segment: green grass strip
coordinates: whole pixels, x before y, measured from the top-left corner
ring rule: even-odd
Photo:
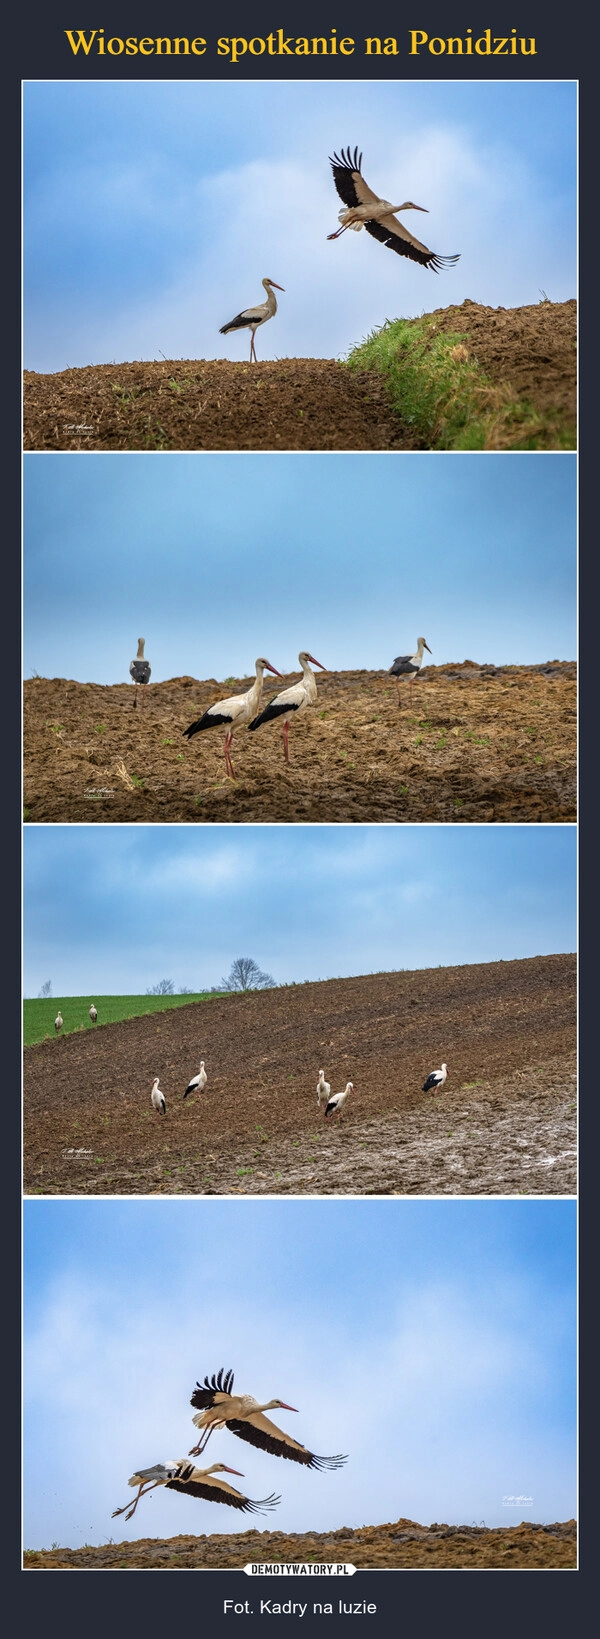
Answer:
[[[577,447],[574,428],[559,411],[538,411],[527,401],[513,398],[507,385],[494,383],[470,357],[471,339],[467,333],[438,330],[435,314],[417,319],[388,321],[352,350],[344,363],[352,370],[376,369],[386,377],[393,406],[404,423],[433,450],[570,449]]]
[[[215,993],[199,993],[191,995],[151,996],[146,995],[102,996],[74,997],[33,999],[24,1001],[24,1044],[28,1046],[55,1036],[54,1021],[60,1009],[63,1020],[61,1035],[89,1029],[97,1029],[100,1025],[169,1010],[205,1000],[212,1000]],[[98,1013],[97,1025],[92,1025],[88,1009],[93,1001]]]

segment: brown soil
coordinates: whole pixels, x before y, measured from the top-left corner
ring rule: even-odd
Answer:
[[[335,360],[300,358],[251,365],[220,360],[141,361],[70,369],[50,375],[26,372],[24,391],[24,449],[109,449],[276,450],[411,449],[424,447],[392,411],[386,381],[378,371],[352,372]],[[504,383],[515,397],[527,399],[539,412],[559,411],[575,424],[576,366],[576,301],[546,302],[514,309],[489,308],[468,300],[458,307],[436,310],[438,328],[466,333],[473,341],[473,357],[494,383]]]
[[[25,1187],[30,1194],[444,1194],[573,1193],[575,1188],[575,957],[556,956],[334,980],[211,1000],[46,1041],[25,1050]],[[316,1099],[317,1072],[322,1064],[335,1092],[351,1079],[355,1085],[342,1119],[319,1116]],[[209,1083],[201,1101],[183,1101],[183,1091],[203,1056]],[[443,1093],[423,1094],[425,1076],[445,1059],[450,1074]],[[167,1118],[158,1117],[149,1105],[150,1087],[157,1074],[167,1099]]]
[[[576,668],[572,662],[550,662],[544,666],[497,668],[465,663],[424,669],[413,687],[382,672],[319,674],[317,704],[290,726],[291,763],[285,764],[278,724],[268,724],[251,735],[242,729],[234,739],[235,782],[224,775],[223,728],[206,731],[189,742],[181,737],[186,725],[235,686],[184,677],[149,685],[144,706],[133,709],[134,686],[82,684],[68,680],[35,678],[25,684],[25,799],[28,819],[37,822],[410,822],[433,821],[571,822],[575,820],[576,738]]]
[[[576,390],[577,306],[575,298],[563,303],[542,302],[531,306],[513,309],[489,308],[466,299],[460,307],[436,310],[437,328],[444,331],[466,333],[471,341],[470,358],[481,367],[495,384],[508,383],[516,398],[528,400],[540,413],[556,409],[576,428]]]
[[[517,1567],[552,1569],[577,1567],[577,1521],[541,1525],[527,1522],[503,1528],[434,1524],[428,1528],[402,1517],[396,1523],[352,1529],[343,1527],[330,1533],[285,1533],[253,1530],[231,1535],[176,1536],[170,1539],[151,1538],[94,1548],[35,1550],[25,1552],[24,1569],[114,1569],[239,1568],[252,1562],[303,1564],[309,1562],[350,1563],[362,1569],[431,1568],[512,1569]],[[361,1600],[360,1584],[342,1589],[340,1580],[328,1585],[326,1596],[322,1579],[315,1578],[308,1589],[304,1582],[302,1600],[331,1600],[336,1611],[338,1598]],[[281,1601],[284,1597],[280,1583],[270,1578],[260,1580],[260,1597]]]
[[[62,450],[366,450],[417,449],[422,447],[393,411],[384,379],[377,370],[353,373],[334,360],[299,358],[254,365],[224,361],[146,361],[74,368],[48,376],[26,371],[24,391],[24,448]]]

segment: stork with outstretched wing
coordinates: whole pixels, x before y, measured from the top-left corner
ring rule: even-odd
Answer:
[[[231,1370],[226,1373],[222,1369],[210,1379],[206,1377],[203,1384],[197,1383],[190,1402],[197,1410],[192,1422],[203,1432],[197,1445],[191,1450],[190,1455],[197,1455],[204,1449],[212,1432],[217,1428],[227,1428],[243,1440],[276,1456],[292,1460],[312,1469],[337,1469],[347,1461],[345,1456],[320,1457],[314,1454],[269,1420],[264,1414],[269,1409],[280,1408],[292,1411],[298,1410],[277,1398],[259,1404],[251,1395],[233,1395],[234,1374]]]
[[[406,200],[402,205],[394,205],[376,195],[367,184],[361,172],[362,156],[355,147],[353,157],[349,148],[330,159],[335,185],[344,207],[339,213],[340,228],[326,237],[331,240],[336,239],[348,228],[358,231],[364,226],[369,234],[397,253],[435,272],[456,265],[460,255],[442,256],[430,250],[413,236],[398,219],[396,213],[401,211],[416,210],[427,213],[426,209]]]

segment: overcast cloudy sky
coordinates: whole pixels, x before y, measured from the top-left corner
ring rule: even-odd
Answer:
[[[367,454],[230,454],[198,455],[45,454],[25,456],[25,672],[103,683],[129,681],[128,666],[142,632],[155,681],[184,674],[202,678],[243,677],[253,671],[255,658],[264,653],[281,672],[297,667],[298,649],[306,647],[331,670],[388,667],[396,654],[410,652],[423,632],[435,663],[468,659],[514,664],[576,657],[576,457],[569,454]]]
[[[238,827],[45,826],[25,828],[25,994],[34,997],[50,977],[54,996],[140,993],[164,976],[198,991],[218,983],[238,955],[250,955],[280,983],[371,972],[513,958],[575,950],[575,839],[573,827],[247,826]]]
[[[555,302],[575,296],[575,87],[573,83],[302,82],[240,82],[44,82],[27,84],[25,97],[26,366],[39,371],[139,358],[247,357],[247,336],[220,338],[218,328],[239,310],[263,298],[260,280],[267,275],[285,288],[277,318],[259,334],[258,357],[340,355],[383,321],[471,299],[505,307],[538,302],[543,291]],[[364,174],[376,191],[396,203],[408,199],[429,209],[423,238],[437,253],[462,255],[457,267],[437,276],[386,251],[362,231],[327,244],[340,207],[327,156],[347,143],[362,149]]]
[[[189,1398],[198,1377],[231,1365],[237,1390],[261,1400],[281,1397],[299,1410],[272,1415],[318,1454],[348,1453],[348,1464],[338,1472],[310,1472],[257,1451],[226,1431],[214,1437],[202,1462],[225,1461],[245,1474],[233,1483],[257,1500],[275,1490],[284,1498],[278,1512],[254,1523],[297,1531],[409,1519],[487,1525],[564,1520],[575,1515],[575,1202],[344,1201],[25,1202],[26,1547],[71,1546],[152,1535],[247,1530],[247,1518],[164,1490],[150,1494],[129,1524],[110,1515],[130,1497],[126,1481],[137,1468],[186,1454],[195,1437]],[[504,1497],[531,1498],[507,1507]]]

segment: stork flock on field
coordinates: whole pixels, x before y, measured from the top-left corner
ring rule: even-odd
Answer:
[[[312,665],[323,671],[327,668],[307,650],[300,650],[298,658],[303,673],[300,680],[271,697],[266,706],[261,710],[265,670],[281,678],[282,674],[266,657],[258,657],[255,662],[255,680],[246,692],[216,701],[181,733],[189,740],[210,728],[225,727],[223,747],[226,774],[229,778],[236,779],[231,753],[234,734],[242,727],[253,733],[268,722],[281,721],[285,761],[289,764],[289,725],[300,713],[317,702],[317,684]],[[396,657],[388,673],[400,680],[409,676],[411,700],[415,679],[422,666],[425,649],[432,653],[424,637],[419,637],[415,653]],[[129,670],[134,682],[140,686],[142,702],[151,673],[149,662],[143,658],[145,639],[138,639],[138,657],[131,662]],[[135,691],[134,706],[138,703]]]
[[[341,1119],[345,1104],[349,1096],[354,1090],[354,1083],[349,1079],[343,1091],[332,1095],[330,1083],[325,1079],[324,1069],[319,1069],[317,1087],[317,1105],[320,1110],[323,1105],[323,1119],[334,1115]],[[200,1070],[189,1082],[183,1095],[183,1101],[195,1094],[199,1095],[197,1103],[207,1087],[208,1078],[204,1060],[200,1060]],[[166,1101],[165,1096],[159,1085],[160,1078],[156,1077],[153,1082],[150,1098],[152,1106],[159,1115],[166,1116]],[[448,1075],[447,1066],[444,1062],[440,1070],[432,1072],[427,1078],[422,1088],[423,1093],[443,1086]]]
[[[296,1408],[276,1397],[260,1404],[251,1395],[233,1395],[234,1372],[221,1370],[210,1379],[206,1376],[203,1384],[197,1383],[190,1402],[197,1412],[192,1421],[201,1432],[199,1441],[187,1455],[195,1457],[204,1450],[213,1432],[226,1428],[242,1440],[275,1456],[293,1461],[313,1470],[337,1470],[347,1461],[346,1456],[321,1457],[314,1454],[267,1418],[264,1413],[274,1407],[296,1412]],[[252,1500],[216,1476],[225,1473],[243,1476],[240,1472],[223,1463],[216,1463],[204,1469],[197,1468],[184,1457],[135,1471],[127,1483],[138,1492],[132,1505],[128,1504],[113,1511],[112,1518],[125,1513],[126,1521],[132,1518],[143,1495],[160,1486],[209,1501],[226,1504],[246,1513],[262,1513],[277,1507],[282,1498],[274,1493],[258,1501]]]
[[[55,1033],[58,1035],[62,1029],[64,1021],[59,1008],[54,1023]],[[92,1025],[96,1024],[98,1017],[98,1012],[93,1002],[89,1009],[89,1015]]]
[[[369,234],[388,248],[436,273],[457,263],[459,255],[442,256],[430,250],[399,221],[397,213],[412,210],[428,213],[426,209],[408,201],[396,206],[375,194],[362,176],[362,155],[355,146],[353,155],[349,147],[330,159],[336,190],[344,205],[337,215],[341,226],[327,237],[329,241],[338,239],[348,228],[358,232],[364,227]],[[219,329],[222,335],[245,328],[251,332],[250,362],[257,362],[255,343],[256,330],[275,315],[278,307],[274,291],[284,289],[266,276],[262,281],[267,301],[241,311]]]

